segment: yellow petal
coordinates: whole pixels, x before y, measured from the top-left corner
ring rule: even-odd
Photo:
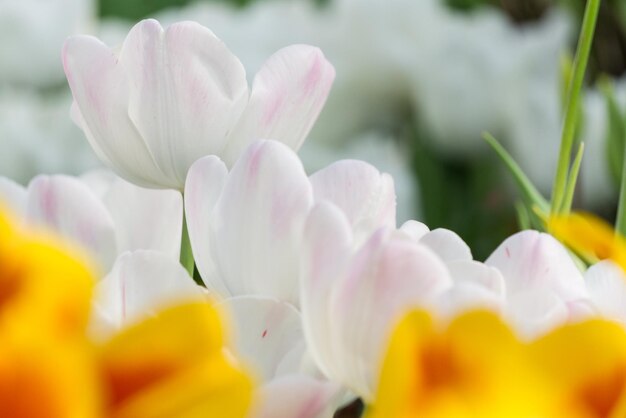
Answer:
[[[523,348],[510,331],[495,314],[480,311],[468,313],[458,318],[444,330],[438,330],[425,312],[413,312],[406,317],[395,330],[384,362],[375,401],[368,411],[368,418],[396,417],[400,418],[419,417],[429,418],[468,417],[492,418],[503,417],[533,417],[543,410],[539,380],[529,367]]]
[[[0,214],[0,329],[13,328],[12,332],[54,333],[60,335],[83,334],[89,315],[93,279],[89,269],[77,253],[73,253],[61,244],[52,239],[27,234],[13,229],[6,218]]]
[[[181,305],[165,310],[158,315],[124,330],[104,346],[102,352],[102,369],[109,388],[109,415],[116,418],[205,417],[211,416],[244,417],[251,401],[252,385],[248,376],[232,361],[225,354],[221,319],[216,309],[206,302]]]
[[[612,260],[626,270],[626,242],[623,237],[616,233],[610,225],[603,220],[592,214],[586,213],[575,213],[568,215],[551,217],[548,222],[548,229],[554,236],[588,261],[595,262],[599,260],[608,259]]]
[[[45,337],[26,338],[4,335],[0,340],[0,416],[11,418],[91,418],[100,417],[101,407],[100,391],[93,348],[85,341],[61,341]]]
[[[555,416],[565,416],[573,418],[606,418],[626,416],[626,332],[621,325],[601,320],[593,320],[578,324],[568,325],[556,330],[532,344],[529,349],[534,361],[552,382],[558,391],[558,396],[555,403]]]

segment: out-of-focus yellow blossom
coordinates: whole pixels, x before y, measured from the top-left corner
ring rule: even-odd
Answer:
[[[43,236],[33,236],[13,228],[8,219],[0,214],[0,334],[8,332],[16,334],[37,334],[46,333],[66,337],[77,334],[82,335],[89,317],[93,279],[89,270],[82,261],[72,256],[62,248],[61,244]]]
[[[67,340],[49,337],[43,330],[41,336],[37,336],[33,333],[27,337],[5,334],[0,335],[0,416],[10,418],[101,418],[101,394],[93,348],[85,339],[75,339]]]
[[[109,418],[167,418],[245,417],[251,402],[252,390],[251,379],[225,354],[221,322],[216,310],[207,303],[193,303],[167,309],[155,317],[144,321],[123,331],[102,347],[102,370],[108,390],[107,406]]]
[[[599,320],[593,320],[582,323],[564,326],[530,345],[529,351],[538,369],[543,371],[555,390],[552,410],[549,417],[586,418],[619,418],[626,417],[626,332],[620,324]]]
[[[93,280],[88,269],[83,263],[62,250],[59,243],[22,232],[12,226],[7,218],[0,213],[0,416],[14,418],[98,418],[101,407],[95,352],[84,334],[90,311],[90,300]]]
[[[480,311],[467,313],[453,321],[448,327],[442,330],[437,327],[426,313],[417,311],[411,313],[403,319],[393,334],[384,362],[374,403],[367,412],[366,418],[496,418],[539,417],[544,409],[544,392],[540,381],[528,364],[523,347],[495,314]]]
[[[607,223],[603,220],[592,214],[586,213],[574,213],[567,215],[559,215],[548,218],[548,230],[558,239],[589,262],[594,263],[600,260],[609,259],[617,264],[626,271],[626,240],[621,236]]]
[[[214,306],[208,303],[192,303],[170,308],[121,332],[105,344],[97,345],[88,340],[86,332],[93,280],[86,266],[49,239],[35,238],[11,226],[7,218],[0,213],[0,418],[148,418],[245,417],[251,401],[252,381],[226,353],[221,320]]]

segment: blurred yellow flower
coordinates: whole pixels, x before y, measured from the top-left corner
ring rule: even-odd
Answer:
[[[158,418],[165,417],[188,418],[225,417],[234,418],[245,417],[251,402],[252,384],[250,379],[225,352],[221,321],[216,310],[207,303],[200,302],[182,305],[167,309],[155,317],[144,321],[123,331],[102,347],[101,366],[107,390],[107,418]]]
[[[12,227],[8,219],[0,214],[0,334],[7,332],[22,334],[29,333],[39,334],[44,333],[65,337],[72,335],[82,335],[89,317],[91,296],[94,281],[90,272],[83,261],[73,256],[62,247],[61,243],[39,235],[29,235]]]
[[[586,418],[620,418],[626,416],[626,332],[620,324],[599,320],[593,320],[582,323],[564,326],[530,345],[529,350],[533,360],[539,370],[545,373],[546,378],[554,388],[554,401],[549,417]]]
[[[15,418],[90,418],[99,416],[100,404],[95,353],[84,332],[89,316],[93,279],[87,267],[82,262],[62,250],[60,244],[40,236],[33,236],[14,228],[6,217],[0,214],[0,416]]]
[[[610,259],[626,271],[626,240],[621,236],[605,221],[590,213],[574,213],[567,215],[558,215],[548,218],[548,231],[587,261],[594,263],[600,260]]]
[[[208,302],[183,304],[163,311],[122,331],[106,343],[96,344],[87,338],[86,327],[89,317],[93,280],[86,265],[49,239],[31,236],[17,229],[0,212],[0,417],[23,418],[145,418],[245,417],[251,403],[252,381],[226,352],[221,318],[215,307]]]
[[[480,311],[466,314],[456,319],[444,330],[438,329],[427,313],[416,311],[406,316],[395,330],[383,366],[375,401],[366,414],[367,418],[467,418],[537,417],[544,406],[541,383],[528,365],[527,359],[522,347],[510,331],[495,314]]]

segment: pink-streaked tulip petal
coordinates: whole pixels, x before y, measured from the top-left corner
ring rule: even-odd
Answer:
[[[400,231],[404,233],[410,238],[416,242],[417,242],[430,231],[429,227],[423,223],[413,220],[408,220],[400,227]]]
[[[581,299],[587,299],[587,293],[582,275],[564,247],[550,235],[533,231],[522,231],[506,239],[484,263],[498,269],[503,275],[509,296],[531,289],[544,289],[555,294],[566,302]]]
[[[383,229],[375,233],[372,237],[354,257],[347,274],[336,291],[331,294],[330,309],[332,319],[339,325],[331,328],[331,340],[341,347],[335,350],[335,356],[339,357],[343,366],[337,375],[333,377],[359,395],[366,401],[370,400],[378,380],[378,369],[386,344],[396,323],[407,310],[419,306],[434,306],[440,294],[450,288],[452,282],[445,264],[427,247],[411,241],[391,231]]]
[[[313,201],[311,186],[300,161],[294,152],[281,143],[273,141],[258,141],[249,147],[232,169],[214,211],[211,239],[220,244],[212,247],[212,253],[215,257],[218,277],[222,277],[232,295],[255,295],[272,297],[298,305],[299,267],[300,251],[299,244],[304,222]]]
[[[97,338],[104,338],[112,331],[140,319],[155,315],[162,308],[190,300],[203,300],[207,297],[203,290],[197,285],[180,264],[166,255],[155,251],[140,250],[133,252],[127,252],[119,256],[112,270],[96,287],[94,306],[94,321],[92,325],[92,330]]]
[[[345,391],[339,384],[317,379],[304,375],[291,375],[278,378],[262,386],[259,390],[257,405],[251,416],[255,418],[332,418],[344,397]]]
[[[592,303],[601,315],[626,324],[626,275],[622,269],[611,261],[602,261],[590,267],[585,274],[585,279]]]
[[[227,136],[242,113],[248,99],[248,86],[242,64],[210,30],[194,22],[175,23],[164,30],[157,21],[151,19],[140,22],[131,29],[120,51],[119,62],[124,67],[129,84],[134,87],[129,92],[128,115],[145,141],[156,162],[168,178],[176,178],[180,190],[184,183],[188,168],[201,156],[220,153],[225,145]]]
[[[158,251],[169,256],[174,260],[179,260],[183,215],[183,204],[180,192],[173,190],[164,190],[148,189],[136,186],[120,178],[116,178],[103,198],[104,203],[108,209],[115,223],[117,248],[118,254],[127,251],[132,251],[141,249]]]
[[[118,173],[134,183],[145,185],[171,183],[156,164],[135,126],[128,115],[128,107],[130,84],[124,69],[114,52],[96,38],[88,36],[77,36],[67,40],[63,49],[63,66],[76,104],[72,112],[73,118],[84,131],[87,138],[97,154]]]
[[[7,209],[12,211],[15,216],[20,216],[25,214],[27,201],[27,192],[26,188],[11,179],[4,177],[0,177],[0,209]]]
[[[472,256],[471,251],[468,245],[454,232],[443,228],[438,228],[423,235],[419,241],[421,244],[425,245],[435,252],[444,262],[464,261],[472,261]]]
[[[380,172],[370,164],[355,160],[341,160],[313,174],[310,178],[313,189],[315,201],[328,200],[344,211],[354,230],[356,236],[363,236],[363,241],[374,231],[381,227],[396,228],[396,198],[393,180],[390,175]]]
[[[328,202],[322,201],[314,206],[307,220],[303,240],[303,249],[301,293],[301,306],[304,330],[312,357],[325,375],[331,375],[333,370],[340,367],[339,359],[334,356],[330,328],[336,325],[335,319],[331,315],[329,304],[329,296],[337,279],[341,277],[347,265],[352,254],[353,237],[350,225],[344,213],[340,209]]]
[[[26,207],[27,217],[37,223],[47,226],[86,249],[100,264],[100,268],[107,272],[112,265],[117,253],[115,238],[115,226],[112,218],[103,203],[90,190],[86,185],[76,178],[62,175],[48,176],[41,175],[33,179],[28,187],[28,199]]]
[[[268,59],[256,75],[254,80],[249,102],[239,122],[230,136],[228,147],[224,157],[226,163],[232,165],[247,146],[255,140],[264,138],[277,140],[284,143],[293,150],[298,150],[308,134],[325,103],[335,76],[335,70],[318,48],[306,45],[292,45],[278,51]]]
[[[184,196],[186,221],[191,244],[197,268],[207,288],[218,297],[224,297],[231,294],[222,277],[216,274],[216,269],[211,248],[211,229],[212,211],[222,191],[228,175],[228,171],[224,163],[217,156],[207,156],[198,160],[191,166],[186,179]]]
[[[255,370],[258,376],[264,381],[268,381],[283,373],[297,373],[301,371],[299,361],[293,361],[295,357],[303,358],[305,348],[300,313],[290,304],[273,299],[249,296],[243,296],[224,300],[221,305],[228,311],[233,322],[235,352],[241,355]],[[292,364],[285,365],[286,360]]]

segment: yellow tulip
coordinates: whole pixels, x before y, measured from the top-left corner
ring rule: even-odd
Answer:
[[[626,240],[621,235],[617,234],[611,226],[603,220],[592,214],[586,213],[573,213],[569,215],[559,215],[549,218],[548,223],[548,230],[558,239],[589,262],[594,263],[600,260],[609,259],[617,264],[626,271]]]
[[[246,416],[251,402],[252,381],[239,365],[226,353],[222,321],[215,307],[208,302],[184,304],[167,309],[122,331],[107,342],[96,345],[88,340],[86,332],[93,280],[86,265],[48,238],[34,237],[12,227],[7,218],[0,215],[0,417],[13,418],[173,418],[220,417],[237,418]]]
[[[251,402],[252,384],[249,378],[224,351],[224,345],[221,322],[216,309],[207,303],[200,302],[177,306],[164,311],[155,317],[144,321],[123,331],[103,346],[101,355],[102,371],[108,391],[107,416],[113,418],[191,418],[222,417],[236,418],[245,417]]]
[[[82,335],[89,317],[91,296],[94,280],[83,259],[73,256],[61,243],[40,235],[27,234],[12,227],[7,218],[0,215],[0,332],[22,333],[31,333],[40,334],[44,332],[61,336]]]
[[[95,354],[92,346],[84,334],[90,311],[90,299],[93,280],[89,271],[83,262],[65,252],[51,239],[26,233],[13,228],[7,217],[0,215],[0,416],[14,418],[95,418],[100,416],[101,405]]]
[[[599,320],[593,320],[578,324],[568,325],[556,330],[532,344],[529,349],[534,362],[555,389],[553,397],[553,408],[549,417],[586,418],[626,418],[626,332],[620,324]]]
[[[394,332],[383,365],[375,400],[366,413],[367,418],[506,418],[539,417],[544,407],[540,382],[528,363],[523,347],[495,314],[480,311],[468,313],[456,319],[446,329],[439,329],[427,313],[419,311],[411,313],[403,319]]]

